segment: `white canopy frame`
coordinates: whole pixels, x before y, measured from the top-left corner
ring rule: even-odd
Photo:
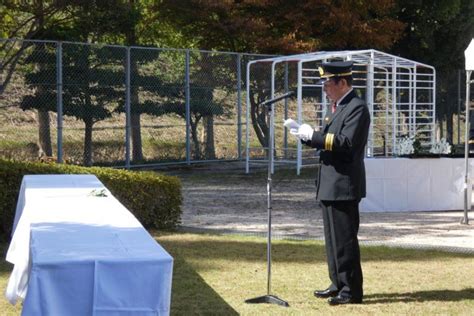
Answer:
[[[289,138],[280,120],[275,120],[275,115],[285,119],[289,117],[296,119],[299,123],[306,122],[320,128],[327,106],[326,96],[319,81],[318,66],[324,62],[339,60],[352,60],[354,64],[354,88],[360,92],[368,105],[372,120],[366,152],[367,157],[380,156],[391,157],[398,138],[405,136],[419,138],[422,143],[429,145],[435,141],[436,134],[435,130],[436,72],[432,66],[371,49],[367,50],[343,51],[327,51],[254,60],[247,64],[246,85],[247,89],[246,150],[246,172],[249,172],[250,164],[267,161],[254,153],[268,150],[256,144],[254,132],[251,128],[250,111],[253,83],[257,76],[266,81],[269,92],[268,99],[291,90],[296,90],[296,101],[284,100],[284,107],[275,103],[275,111],[271,112],[273,123],[270,127],[270,135],[275,135],[273,139],[275,149],[271,155],[282,151],[281,157],[274,157],[273,162],[295,164],[298,175],[303,164],[311,163],[310,155],[314,155],[314,151],[302,149],[301,143]],[[302,157],[308,152],[307,158]]]
[[[469,145],[470,141],[469,137],[470,131],[470,111],[471,107],[470,94],[470,84],[474,82],[471,78],[472,71],[474,70],[474,37],[465,51],[465,58],[466,80],[466,104],[465,102],[466,110],[465,133],[465,177],[464,200],[464,215],[460,222],[463,224],[469,224],[469,220],[468,213],[471,209],[472,203],[472,182],[469,176]]]

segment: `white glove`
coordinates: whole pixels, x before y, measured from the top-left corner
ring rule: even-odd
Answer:
[[[310,125],[306,124],[302,124],[297,130],[296,133],[293,133],[291,129],[290,132],[303,141],[307,141],[312,139],[312,136],[314,131],[313,129]]]
[[[300,126],[301,125],[292,119],[291,118],[284,120],[284,121],[283,125],[287,128],[288,128],[291,134],[296,135]]]
[[[301,126],[297,122],[290,118],[285,120],[283,125],[287,128],[291,130],[289,131],[296,129],[296,130]]]

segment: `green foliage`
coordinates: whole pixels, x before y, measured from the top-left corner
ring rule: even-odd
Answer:
[[[453,142],[453,113],[458,101],[458,71],[464,68],[464,52],[474,35],[474,2],[470,0],[432,0],[426,1],[398,0],[397,4],[398,8],[398,19],[406,24],[404,35],[393,48],[393,52],[398,55],[432,65],[436,68],[436,93],[436,119],[446,121],[447,130],[446,137],[448,141]]]
[[[190,0],[184,5],[181,1],[164,0],[157,2],[155,9],[162,23],[166,22],[178,29],[183,36],[193,42],[197,42],[200,48],[209,49],[278,54],[300,53],[309,51],[372,47],[380,49],[388,48],[400,37],[403,26],[393,15],[394,2],[390,0],[336,1],[255,1],[251,0],[239,1],[208,1]]]
[[[117,199],[135,215],[145,228],[173,229],[180,222],[182,198],[181,193],[181,184],[178,178],[144,171],[136,172],[107,168],[96,167],[88,168],[69,165],[26,162],[17,162],[0,159],[0,202],[2,206],[0,215],[2,219],[0,226],[0,238],[5,239],[10,237],[17,198],[23,176],[29,174],[95,174]]]
[[[422,150],[422,146],[419,138],[415,138],[414,142],[413,143],[414,153],[415,155],[420,154]]]

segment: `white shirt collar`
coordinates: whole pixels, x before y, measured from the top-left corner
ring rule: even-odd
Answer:
[[[336,102],[336,106],[339,106],[339,104],[349,93],[353,91],[353,88],[352,87]]]

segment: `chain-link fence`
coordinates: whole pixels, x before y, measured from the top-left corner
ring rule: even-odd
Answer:
[[[245,159],[247,135],[249,146],[248,156],[257,160],[265,158],[266,128],[263,115],[253,103],[249,105],[249,131],[246,130],[246,74],[248,62],[270,56],[205,51],[89,44],[65,42],[0,39],[0,157],[24,160],[36,160],[48,157],[63,162],[86,165],[105,165],[131,167],[210,161],[238,160]],[[464,139],[464,73],[459,71],[457,89],[450,97],[451,103],[457,104],[448,108],[454,121],[437,125],[437,139],[451,134],[453,144],[462,144]],[[322,117],[315,114],[324,108],[317,88],[304,90],[307,102],[303,106],[303,117],[313,117],[320,126]],[[270,86],[268,64],[263,63],[252,75],[262,77],[259,89],[252,89],[251,102],[261,102],[269,98]],[[275,91],[286,91],[295,87],[294,63],[287,63],[276,68],[276,75],[281,77]],[[277,139],[277,148],[283,149],[275,154],[283,160],[295,158],[294,140],[283,130]],[[295,117],[295,100],[288,99],[285,108],[276,108],[277,122],[283,117]]]
[[[1,39],[0,59],[1,63],[0,114],[0,157],[27,160],[37,160],[43,157],[53,157],[59,161],[84,165],[139,166],[149,166],[168,163],[191,163],[204,161],[241,159],[245,149],[245,96],[245,66],[248,61],[269,56],[204,51],[117,46],[65,42]]]

